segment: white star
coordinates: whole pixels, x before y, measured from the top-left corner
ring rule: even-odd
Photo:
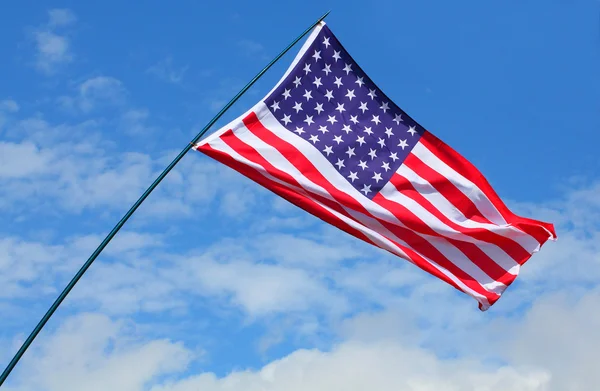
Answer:
[[[295,132],[299,134],[300,135],[305,132],[302,127],[296,127]]]
[[[330,45],[329,39],[331,38],[328,37],[326,38],[324,38],[323,44],[323,46],[324,44],[327,49]]]
[[[345,96],[351,101],[355,96],[354,91],[355,90],[349,90],[348,88],[347,93]]]
[[[381,119],[380,121],[379,116],[373,115],[371,121],[375,123],[377,126],[381,121]]]
[[[392,128],[387,128],[386,126],[386,130],[385,133],[388,137],[388,138],[392,136],[394,133],[392,132]]]
[[[305,89],[305,94],[303,95],[307,100],[308,101],[313,98],[312,95],[312,91],[306,90]]]
[[[397,157],[397,153],[392,153],[391,155],[390,153],[390,157],[394,162],[400,158]]]
[[[323,105],[322,103],[321,103],[317,103],[315,109],[313,110],[316,110],[319,115],[323,110],[324,112]]]
[[[315,60],[315,62],[319,60],[320,58],[321,60],[320,51],[315,50],[314,54],[312,56]]]
[[[331,69],[331,65],[326,63],[325,68],[323,68],[323,72],[325,72],[328,77],[328,74],[332,72]]]
[[[295,84],[295,87],[297,87],[303,83],[301,83],[301,79],[300,77],[296,77],[296,78],[293,83]]]
[[[324,84],[321,82],[321,78],[315,77],[315,80],[313,82],[317,88],[322,85]]]
[[[359,164],[358,164],[364,171],[367,167],[368,169],[368,167],[367,163],[361,160]]]
[[[389,103],[387,102],[383,102],[381,106],[380,107],[384,112],[385,114],[388,109],[389,111]]]
[[[371,149],[370,148],[370,152],[368,154],[371,158],[372,160],[377,157],[376,152],[375,150]]]
[[[316,142],[320,142],[319,141],[318,135],[313,135],[308,139],[315,144]]]
[[[378,184],[378,182],[383,179],[382,178],[380,173],[375,173],[373,177],[371,178],[374,179]]]
[[[339,88],[343,85],[341,77],[335,77],[336,81],[335,79],[334,85],[335,83],[338,88]]]
[[[329,122],[333,125],[336,122],[338,122],[336,118],[334,117],[336,116],[328,116],[328,118],[327,122]]]
[[[342,103],[338,103],[337,107],[338,108],[334,109],[340,112],[340,114],[344,111],[346,111],[344,107],[344,104]]]
[[[344,71],[348,74],[347,75],[352,71],[351,64],[345,64],[345,66],[343,70]]]
[[[384,169],[385,169],[386,173],[389,169],[390,170],[389,164],[388,162],[384,162],[381,167]]]
[[[272,105],[270,106],[275,113],[278,109],[280,109],[279,104],[279,102],[278,101],[274,101]]]
[[[359,84],[359,87],[362,87],[363,83],[364,85],[363,77],[357,77],[357,81],[356,79],[355,83]]]
[[[328,157],[332,152],[333,154],[332,147],[330,146],[326,146],[324,150],[322,151],[327,154]]]
[[[394,119],[392,120],[397,123],[398,126],[399,124],[399,123],[403,121],[402,117],[401,119],[401,114],[396,114]]]
[[[367,103],[365,102],[361,102],[361,104],[359,108],[361,111],[362,109],[363,115],[365,111],[369,110],[367,106]]]
[[[340,159],[338,159],[337,163],[334,164],[337,165],[339,170],[341,170],[342,167],[345,167],[344,162],[344,160]]]
[[[356,141],[357,142],[362,146],[362,144],[366,143],[365,139],[364,141],[364,136],[359,136]]]
[[[353,183],[354,181],[354,180],[358,179],[357,173],[351,171],[349,176],[347,177],[352,180]]]
[[[334,58],[336,62],[340,59],[341,59],[340,52],[334,50],[333,58]]]
[[[365,127],[364,130],[364,132],[370,135],[374,132],[373,131],[372,132],[371,127]]]
[[[354,153],[355,148],[348,147],[348,150],[344,153],[348,154],[349,159],[350,158],[355,155],[355,151]]]
[[[297,113],[302,110],[303,110],[302,107],[302,103],[296,102],[295,103],[295,104],[293,108],[294,109],[296,110],[296,114]]]
[[[351,133],[349,132],[353,132],[352,131],[351,127],[347,124],[345,124],[342,129],[342,130],[346,132],[346,134]]]
[[[407,141],[401,139],[399,144],[397,145],[400,147],[404,150],[405,147],[408,147]]]
[[[378,143],[382,149],[385,145],[385,140],[383,138],[379,138]]]
[[[287,89],[286,88],[282,94],[285,100],[286,100],[291,97],[290,91],[292,90]]]
[[[318,130],[322,132],[324,134],[330,131],[328,129],[327,126],[320,125]]]
[[[284,114],[284,116],[281,120],[286,123],[284,124],[286,125],[290,122],[292,122],[291,117],[290,115]]]
[[[326,90],[326,92],[325,96],[328,100],[329,102],[332,99],[334,99],[333,92],[334,91]]]
[[[333,141],[337,142],[338,146],[342,141],[343,143],[343,140],[341,136],[339,135],[337,136],[335,136]]]
[[[412,135],[414,135],[416,132],[417,134],[417,132],[414,126],[410,126],[408,130],[406,131]]]
[[[364,193],[365,195],[369,195],[367,194],[373,191],[370,190],[371,186],[372,185],[366,185],[365,183],[363,187],[360,191]]]
[[[305,120],[302,121],[307,123],[307,125],[312,125],[310,124],[314,123],[313,118],[313,116],[311,116],[307,115]]]
[[[351,116],[350,121],[351,121],[355,124],[356,124],[360,121],[357,118],[357,116]]]
[[[306,75],[307,74],[312,71],[311,70],[311,68],[310,70],[311,65],[307,63],[306,63],[303,70],[304,70]]]
[[[376,97],[377,97],[376,93],[374,92],[377,90],[373,89],[374,90],[369,89],[368,97],[369,96],[370,96],[372,100]]]

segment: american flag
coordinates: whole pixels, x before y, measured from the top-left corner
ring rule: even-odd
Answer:
[[[553,225],[518,216],[511,212],[476,168],[458,153],[420,125],[389,99],[360,68],[325,24],[321,22],[313,31],[280,81],[265,98],[240,117],[196,144],[194,148],[228,166],[308,212],[356,237],[401,257],[476,299],[481,310],[487,310],[516,278],[522,265],[548,240],[556,238]]]

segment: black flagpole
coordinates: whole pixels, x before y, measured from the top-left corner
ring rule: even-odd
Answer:
[[[280,53],[263,69],[236,95],[216,115],[179,154],[155,180],[122,218],[101,243],[61,293],[22,345],[11,361],[0,376],[0,387],[4,383],[6,379],[47,322],[75,285],[103,250],[132,215],[142,203],[183,157],[192,147],[209,129],[253,84],[273,65],[295,45],[300,40],[308,33],[328,15],[330,11],[328,11],[301,34]]]

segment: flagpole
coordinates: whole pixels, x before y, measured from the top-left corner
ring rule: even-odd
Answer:
[[[28,337],[0,376],[0,387],[4,382],[29,347],[45,325],[75,285],[103,250],[142,203],[192,147],[246,91],[284,55],[300,40],[327,16],[330,12],[329,10],[308,28],[282,51],[225,105],[214,117],[162,172],[109,233],[80,269],[61,293]]]

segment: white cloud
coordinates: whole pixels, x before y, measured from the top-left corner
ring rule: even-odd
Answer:
[[[138,252],[121,255],[119,263],[97,262],[93,269],[89,271],[89,279],[85,285],[78,288],[72,300],[89,308],[101,307],[102,311],[113,313],[158,312],[176,310],[185,310],[191,305],[190,298],[215,299],[223,303],[223,307],[240,311],[249,319],[267,318],[273,315],[314,312],[337,316],[348,309],[348,301],[340,294],[329,290],[327,281],[317,275],[321,272],[295,267],[294,263],[306,264],[312,260],[301,260],[296,247],[283,248],[264,254],[251,243],[265,238],[249,238],[248,242],[227,240],[208,248],[202,247],[195,251],[203,252],[204,256],[184,256],[168,251],[147,251],[158,245],[145,235],[137,248]],[[311,254],[319,260],[338,259],[348,253],[343,251],[336,255],[333,246],[325,246],[313,241],[305,240],[295,244],[324,249],[320,255]],[[129,243],[132,239],[122,239],[122,243]],[[303,251],[305,255],[312,256],[308,251]],[[99,238],[89,242],[99,243]],[[90,245],[88,252],[93,251]]]
[[[277,312],[287,313],[310,310],[314,311],[325,310],[326,312],[337,313],[346,309],[347,304],[344,298],[328,290],[326,284],[315,278],[305,270],[278,265],[255,263],[250,261],[240,260],[228,262],[217,262],[205,257],[187,259],[184,265],[191,265],[182,269],[183,273],[174,275],[173,280],[192,291],[228,299],[234,306],[238,306],[251,317],[270,315]]]
[[[503,350],[505,358],[519,365],[543,367],[553,376],[551,390],[561,390],[588,391],[591,384],[599,384],[600,374],[597,369],[597,349],[600,344],[600,290],[596,289],[583,295],[571,294],[565,289],[560,293],[541,298],[519,323],[512,325],[514,330],[508,344]],[[494,330],[509,332],[506,326],[508,322],[500,320]]]
[[[13,100],[7,100],[9,99],[0,101],[0,131],[2,131],[5,125],[9,120],[10,114],[18,112],[20,108],[18,104]]]
[[[8,236],[0,239],[0,297],[8,298],[31,297],[46,295],[56,295],[58,288],[63,289],[56,284],[64,284],[76,271],[99,244],[103,238],[98,235],[75,236],[55,244],[31,240],[27,240],[13,236]],[[157,235],[140,233],[129,231],[123,231],[109,244],[104,252],[104,256],[118,257],[123,261],[136,258],[141,250],[147,250],[162,246],[162,237]],[[111,278],[123,278],[124,274],[114,273]]]
[[[59,102],[65,110],[74,111],[80,111],[84,113],[88,113],[95,109],[110,106],[119,106],[125,103],[127,92],[121,81],[115,78],[107,76],[97,76],[88,79],[79,84],[76,89],[76,93],[72,96],[63,96],[59,98]]]
[[[27,176],[39,175],[47,171],[55,159],[53,152],[47,149],[40,149],[34,143],[28,142],[18,143],[4,142],[0,141],[0,178],[17,178]]]
[[[22,367],[15,370],[15,378],[19,377],[21,380],[11,384],[11,377],[5,388],[9,390],[59,390],[64,391],[85,389],[91,391],[108,389],[134,391],[147,389],[147,385],[164,375],[185,369],[195,354],[179,343],[174,343],[168,340],[155,340],[143,343],[127,323],[122,321],[114,321],[104,315],[96,314],[82,314],[68,320],[52,335],[41,341],[41,347],[33,347],[22,361]]]
[[[169,56],[156,64],[148,68],[147,72],[155,76],[161,80],[174,84],[178,84],[182,82],[186,72],[187,72],[190,66],[185,66],[177,67],[173,65],[173,59]]]
[[[49,21],[48,25],[51,27],[66,26],[75,22],[77,18],[71,10],[67,9],[53,9],[48,11],[49,17]]]
[[[13,100],[7,100],[9,99],[0,101],[0,111],[4,111],[13,113],[18,112],[20,108],[18,104]]]
[[[369,390],[396,391],[445,391],[476,390],[497,391],[509,389],[516,391],[545,391],[550,377],[546,372],[518,369],[509,367],[489,368],[475,361],[462,360],[450,361],[442,361],[429,352],[416,349],[408,349],[391,341],[368,344],[346,342],[329,353],[316,350],[300,350],[280,360],[270,363],[257,371],[236,371],[222,378],[218,378],[209,373],[151,388],[152,391],[191,391],[200,389],[209,391],[232,390],[257,391],[261,390],[280,391],[312,390],[317,391],[342,390],[355,391]]]
[[[264,47],[261,43],[248,39],[243,39],[238,42],[238,46],[245,55],[254,59],[263,60],[267,58]]]
[[[473,338],[486,341],[484,353],[474,352],[447,358],[440,357],[433,348],[426,348],[410,342],[411,334],[405,335],[384,322],[385,317],[370,325],[364,324],[330,349],[300,349],[257,368],[237,368],[222,376],[198,369],[189,372],[191,360],[200,356],[182,344],[164,340],[142,339],[134,324],[112,320],[99,314],[85,314],[69,319],[55,332],[42,339],[28,354],[9,382],[8,391],[42,389],[51,390],[105,389],[167,391],[254,391],[336,390],[361,391],[366,389],[398,391],[505,391],[586,391],[600,380],[600,375],[595,367],[596,346],[600,343],[600,294],[591,293],[575,301],[557,297],[549,297],[539,303],[522,319],[506,318],[473,331]],[[466,344],[468,339],[451,341],[455,344]],[[415,323],[411,325],[418,334],[419,325]],[[383,328],[387,328],[388,332],[379,333]]]
[[[127,134],[132,135],[137,137],[144,136],[148,136],[155,131],[155,128],[149,125],[148,126],[149,111],[146,109],[129,109],[121,115],[119,127]]]
[[[58,34],[57,29],[71,24],[76,21],[75,15],[70,11],[66,9],[54,9],[49,11],[48,16],[49,19],[47,24],[37,28],[33,35],[37,50],[35,67],[41,72],[47,74],[51,74],[55,72],[62,66],[72,61],[74,56],[70,48],[70,37],[66,34]]]

